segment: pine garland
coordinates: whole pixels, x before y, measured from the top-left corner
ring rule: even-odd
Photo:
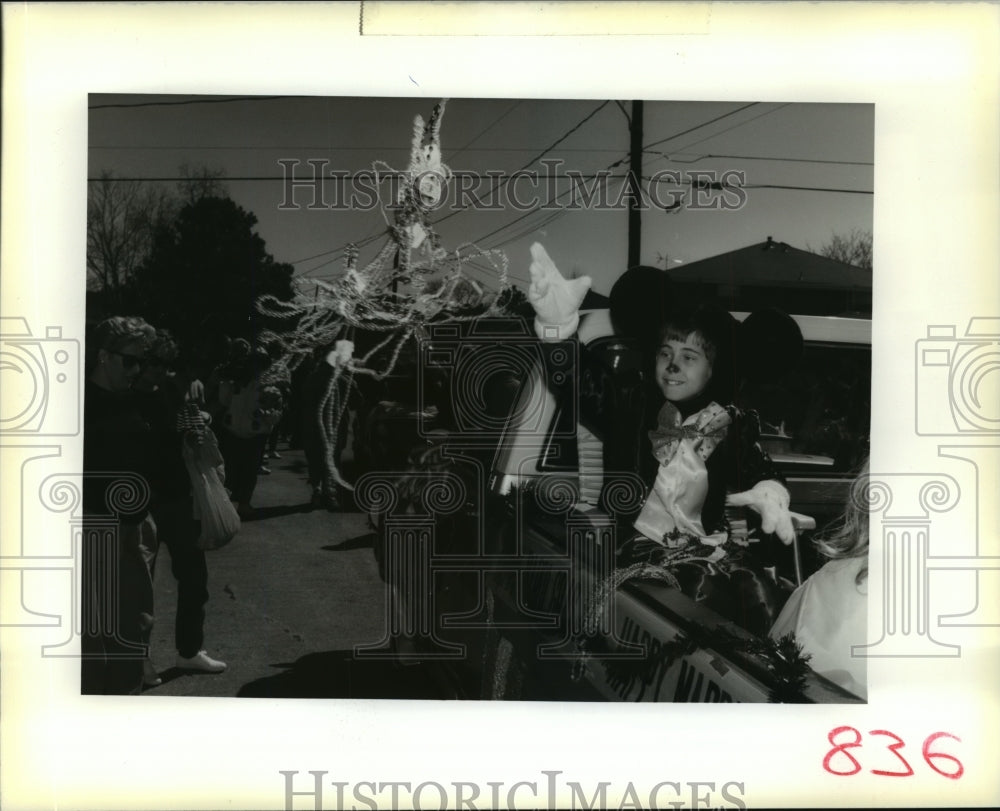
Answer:
[[[772,703],[803,703],[802,691],[809,670],[808,657],[790,634],[778,640],[736,634],[724,627],[711,630],[702,628],[688,631],[661,645],[656,655],[641,659],[609,659],[603,664],[610,677],[623,683],[669,669],[676,660],[701,648],[745,654],[759,659],[775,680],[768,698]],[[725,574],[741,557],[743,544],[738,540],[730,539],[716,547],[708,547],[692,536],[674,530],[668,537],[672,545],[659,550],[655,563],[645,559],[617,569],[595,587],[585,615],[582,631],[576,639],[577,657],[572,669],[572,677],[575,682],[583,677],[589,662],[595,655],[592,651],[600,645],[599,623],[621,586],[636,579],[662,582],[675,589],[682,589],[673,570],[680,565],[694,563]],[[703,554],[709,549],[714,550],[710,556]]]

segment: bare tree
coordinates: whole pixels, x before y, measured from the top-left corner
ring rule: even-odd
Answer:
[[[103,171],[99,180],[91,182],[88,191],[87,232],[87,253],[88,289],[105,291],[110,303],[116,303],[122,291],[149,253],[156,227],[172,218],[175,205],[167,192],[139,181],[116,179],[111,172]]]
[[[181,201],[181,205],[190,205],[208,197],[216,197],[225,198],[229,196],[227,187],[223,180],[226,171],[222,169],[211,169],[206,166],[193,167],[185,163],[180,168],[179,173],[182,179],[177,183],[177,191]]]
[[[91,182],[88,191],[87,252],[88,290],[102,290],[107,304],[113,308],[121,303],[123,292],[149,255],[157,229],[172,222],[182,207],[209,197],[228,197],[228,190],[223,180],[225,170],[185,165],[179,168],[179,179],[173,194],[167,188],[139,181],[116,178],[111,171],[103,171],[99,180]]]
[[[873,257],[872,252],[873,236],[871,230],[855,229],[846,235],[834,234],[831,239],[816,252],[825,257],[866,269],[871,270],[873,265]]]

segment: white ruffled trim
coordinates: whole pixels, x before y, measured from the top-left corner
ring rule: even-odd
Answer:
[[[537,316],[534,322],[534,328],[537,336],[544,341],[556,341],[568,339],[575,333],[579,325],[580,317],[578,311],[567,321],[561,324],[551,324],[541,322]]]

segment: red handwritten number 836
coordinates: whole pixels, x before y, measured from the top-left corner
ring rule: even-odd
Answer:
[[[824,756],[823,767],[829,773],[840,776],[849,776],[859,773],[862,769],[861,763],[847,750],[862,747],[862,733],[851,726],[842,726],[834,729],[828,734],[828,740],[833,748]],[[925,740],[922,747],[922,755],[928,766],[939,774],[950,779],[959,779],[964,772],[964,767],[958,758],[946,753],[930,751],[932,745],[938,738],[947,737],[960,742],[961,738],[946,732],[936,732]],[[895,742],[888,745],[888,748],[905,767],[905,771],[892,771],[872,769],[871,773],[884,776],[906,777],[914,774],[912,767],[899,751],[905,746],[905,742],[889,730],[871,730],[868,735],[877,735],[892,738]],[[935,760],[949,761],[955,765],[955,769],[949,772],[937,766]],[[853,739],[838,743],[835,739],[845,733],[849,733]],[[844,767],[843,760],[849,761],[850,767],[837,769],[837,765]],[[837,763],[832,762],[837,758]]]

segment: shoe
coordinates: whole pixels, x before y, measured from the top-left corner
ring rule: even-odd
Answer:
[[[270,468],[265,465],[261,465],[258,470],[258,475],[270,475],[272,472]]]
[[[208,673],[221,673],[227,669],[226,663],[211,658],[204,649],[192,657],[183,657],[178,655],[176,662],[176,667],[183,670],[190,670]]]
[[[155,687],[161,685],[163,681],[157,672],[155,666],[148,658],[143,661],[143,685],[146,687]]]
[[[280,459],[282,458],[280,454],[276,451],[270,451],[269,454],[269,458],[272,459]]]

